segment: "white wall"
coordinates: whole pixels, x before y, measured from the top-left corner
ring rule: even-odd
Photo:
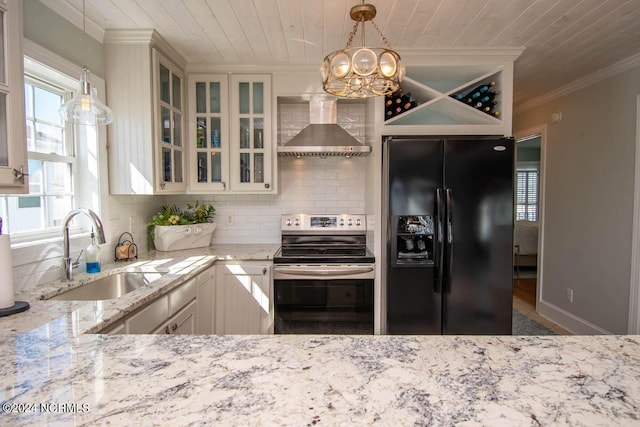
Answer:
[[[634,176],[636,113],[636,98],[640,91],[640,68],[635,68],[516,115],[514,123],[514,133],[547,123],[546,173],[544,209],[545,223],[541,231],[544,235],[542,289],[538,309],[540,313],[577,333],[609,332],[622,334],[627,332],[630,282],[632,219],[634,189]],[[550,115],[557,111],[564,113],[560,124],[551,124]],[[574,290],[574,301],[570,304],[566,297],[566,287]]]

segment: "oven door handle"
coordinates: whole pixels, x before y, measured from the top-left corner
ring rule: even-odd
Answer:
[[[362,267],[343,269],[314,269],[302,268],[274,267],[274,272],[279,273],[286,274],[310,276],[335,276],[351,274],[355,274],[368,273],[373,271],[375,269],[372,267]]]

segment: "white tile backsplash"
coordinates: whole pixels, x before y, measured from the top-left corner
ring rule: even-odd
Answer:
[[[183,204],[197,200],[210,203],[216,208],[216,218],[217,226],[213,239],[213,243],[280,243],[280,218],[282,214],[293,213],[364,213],[364,158],[300,158],[278,158],[280,178],[280,192],[276,195],[228,195],[174,196],[168,197],[170,202]],[[234,223],[231,227],[225,224],[228,213],[234,216]]]

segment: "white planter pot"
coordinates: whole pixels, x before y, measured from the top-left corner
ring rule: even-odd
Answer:
[[[169,251],[189,249],[209,246],[211,242],[214,231],[216,227],[216,223],[202,223],[198,224],[183,225],[167,226],[160,226],[156,225],[154,228],[154,245],[157,251]]]

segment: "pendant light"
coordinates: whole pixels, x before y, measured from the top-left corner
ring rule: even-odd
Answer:
[[[346,48],[332,53],[325,57],[321,70],[321,74],[324,90],[333,95],[346,98],[361,98],[381,96],[395,92],[404,76],[405,70],[399,54],[392,50],[388,41],[373,20],[377,13],[374,4],[365,4],[363,0],[361,4],[353,6],[350,11],[350,18],[356,22],[350,34]],[[386,47],[366,47],[365,40],[365,24],[369,20],[382,39]],[[360,25],[362,29],[362,47],[352,47],[352,43]]]
[[[91,87],[89,80],[89,71],[87,67],[83,65],[80,83],[80,89],[71,100],[61,105],[58,111],[60,116],[64,121],[68,121],[75,124],[86,125],[105,125],[113,122],[113,117],[111,109],[99,100],[97,96],[97,90]],[[82,8],[83,22],[83,33],[86,38],[85,0],[83,0]]]

